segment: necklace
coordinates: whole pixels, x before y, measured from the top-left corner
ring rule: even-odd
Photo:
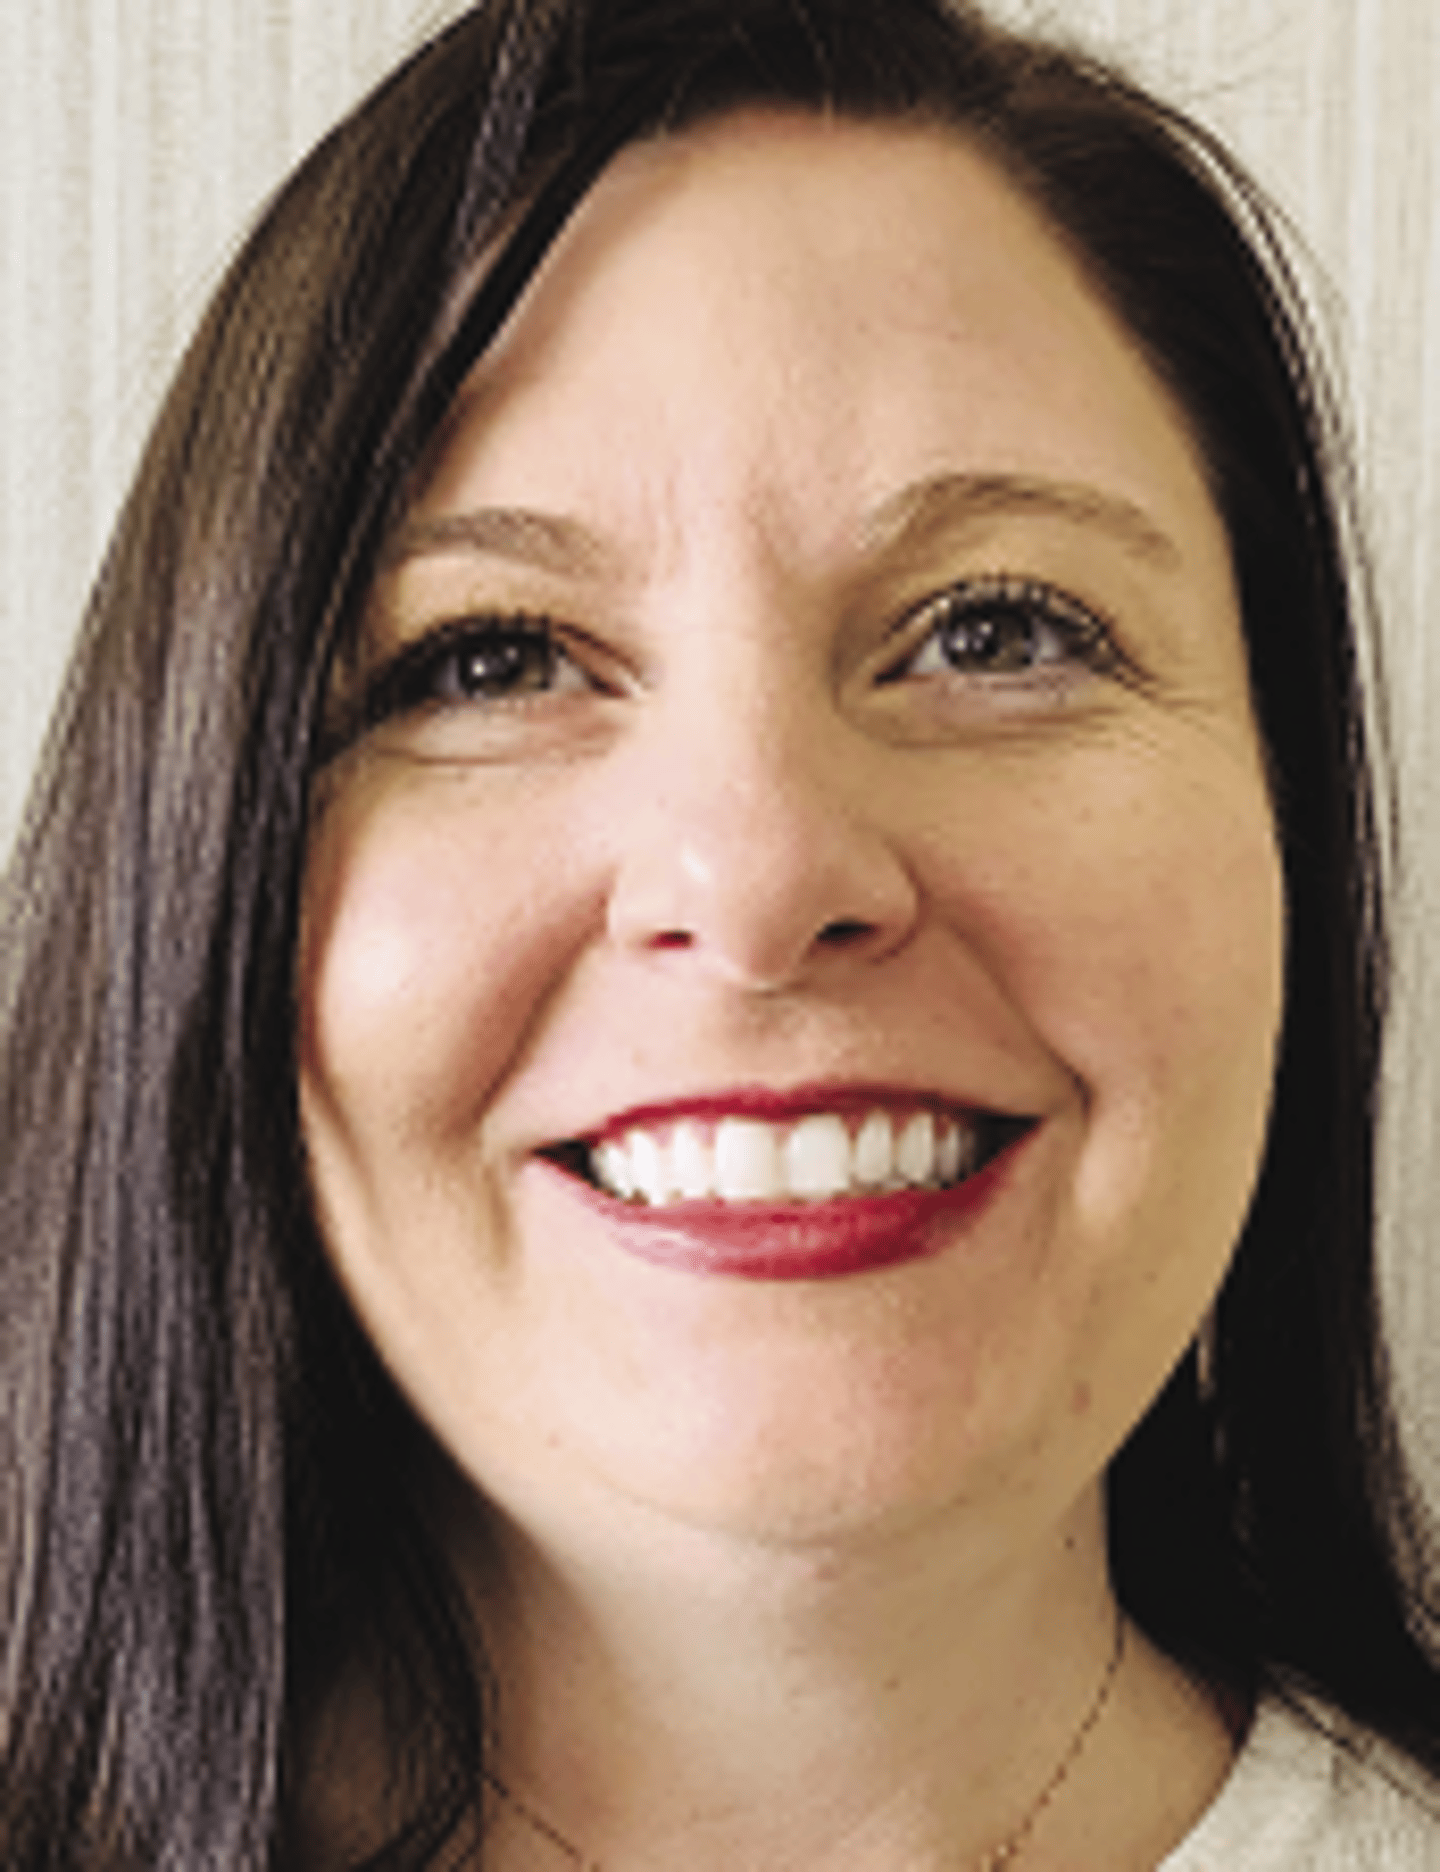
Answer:
[[[988,1850],[978,1863],[977,1872],[1005,1872],[1022,1850],[1041,1817],[1068,1778],[1108,1704],[1123,1657],[1125,1642],[1125,1614],[1117,1608],[1114,1640],[1107,1664],[1093,1699],[1058,1764],[1016,1828],[1000,1844]],[[587,1855],[492,1772],[485,1771],[485,1783],[531,1830],[555,1847],[579,1872],[604,1872],[599,1862]]]
[[[1114,1638],[1109,1659],[1094,1698],[1059,1763],[1015,1830],[999,1845],[989,1850],[980,1863],[979,1872],[1002,1872],[1017,1857],[1041,1816],[1068,1777],[1107,1706],[1123,1656],[1125,1637],[1124,1612],[1117,1606]]]
[[[534,1832],[548,1841],[572,1864],[580,1868],[582,1872],[603,1872],[599,1862],[589,1858],[562,1833],[510,1789],[508,1785],[487,1769],[482,1776],[486,1784]]]

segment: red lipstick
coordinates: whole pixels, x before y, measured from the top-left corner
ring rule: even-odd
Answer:
[[[596,1142],[638,1128],[647,1128],[680,1119],[716,1122],[726,1117],[743,1117],[779,1124],[817,1112],[834,1113],[843,1117],[862,1116],[874,1108],[908,1112],[931,1110],[939,1114],[969,1110],[967,1103],[932,1092],[879,1084],[829,1084],[818,1082],[778,1091],[767,1087],[738,1088],[718,1094],[659,1102],[634,1107],[610,1118],[589,1142]]]
[[[1000,1192],[1033,1125],[1010,1124],[1005,1141],[981,1168],[959,1183],[943,1189],[908,1188],[865,1196],[846,1196],[818,1201],[680,1201],[656,1207],[621,1200],[584,1181],[575,1192],[596,1209],[619,1246],[640,1258],[678,1272],[766,1281],[816,1281],[842,1278],[933,1256],[953,1242],[957,1230],[973,1224]],[[738,1112],[734,1099],[725,1100],[725,1114]],[[628,1113],[624,1123],[636,1124],[638,1114]],[[775,1115],[772,1101],[763,1115]],[[915,1106],[931,1102],[917,1097]]]

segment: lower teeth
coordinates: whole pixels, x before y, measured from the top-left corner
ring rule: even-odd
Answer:
[[[771,1196],[743,1197],[722,1197],[711,1191],[700,1197],[687,1197],[673,1190],[660,1199],[639,1190],[627,1193],[616,1190],[595,1173],[587,1179],[607,1194],[638,1207],[660,1208],[673,1206],[684,1201],[718,1201],[734,1207],[791,1204],[808,1207],[890,1195],[904,1191],[924,1190],[934,1192],[958,1186],[974,1174],[974,1170],[946,1181],[932,1179],[918,1184],[894,1179],[877,1186],[860,1186],[822,1196],[799,1194],[786,1190]]]

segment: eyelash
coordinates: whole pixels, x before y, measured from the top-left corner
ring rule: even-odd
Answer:
[[[429,706],[444,706],[476,701],[507,702],[532,694],[553,692],[557,669],[563,660],[579,673],[579,666],[568,654],[553,623],[546,617],[520,613],[511,615],[485,615],[454,620],[421,637],[380,668],[366,686],[362,708],[363,726],[372,727],[387,719]],[[512,679],[525,676],[541,678],[515,683]],[[488,671],[480,663],[485,657],[492,659]],[[587,676],[585,687],[597,686]]]
[[[960,583],[920,603],[897,627],[908,635],[928,619],[930,626],[902,659],[890,665],[878,680],[888,686],[909,677],[978,676],[1016,679],[1077,664],[1102,674],[1135,674],[1103,621],[1073,597],[1041,581],[1002,575]],[[575,686],[594,690],[602,686],[571,657],[553,620],[534,613],[471,616],[445,623],[412,643],[377,671],[366,686],[362,704],[362,729],[422,708],[480,702],[499,705],[557,691],[557,675],[567,666],[580,680]],[[937,652],[943,666],[923,668],[926,651]]]
[[[890,684],[908,676],[985,676],[1017,679],[1078,664],[1099,674],[1136,674],[1103,621],[1079,601],[1043,581],[999,575],[961,584],[926,600],[908,614],[899,628],[907,634],[928,618],[931,624],[903,659],[889,667],[880,680]],[[944,661],[944,667],[917,668],[933,646]]]

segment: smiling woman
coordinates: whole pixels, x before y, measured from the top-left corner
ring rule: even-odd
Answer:
[[[239,261],[185,367],[111,557],[13,883],[4,1060],[6,1352],[16,1423],[3,1553],[11,1598],[0,1831],[7,1866],[346,1865],[871,1871],[1423,1867],[1440,1846],[1431,1590],[1387,1413],[1370,1286],[1370,1131],[1381,965],[1361,721],[1315,384],[1257,200],[1205,135],[1109,75],[931,0],[481,5],[398,75],[301,169]]]
[[[381,574],[357,644],[360,731],[331,763],[311,844],[301,982],[303,1115],[323,1233],[368,1329],[410,1398],[493,1501],[509,1468],[600,1526],[610,1490],[703,1523],[826,1540],[932,1514],[996,1527],[1052,1466],[1056,1508],[1073,1503],[1177,1360],[1229,1257],[1260,1157],[1281,999],[1281,879],[1223,528],[1182,419],[1056,240],[983,154],[942,131],[751,112],[624,153],[593,188],[508,331],[475,368],[411,500],[411,546]],[[517,515],[589,543],[568,565],[517,550]],[[789,1287],[835,1278],[820,1319]],[[909,1262],[886,1286],[849,1277]]]

